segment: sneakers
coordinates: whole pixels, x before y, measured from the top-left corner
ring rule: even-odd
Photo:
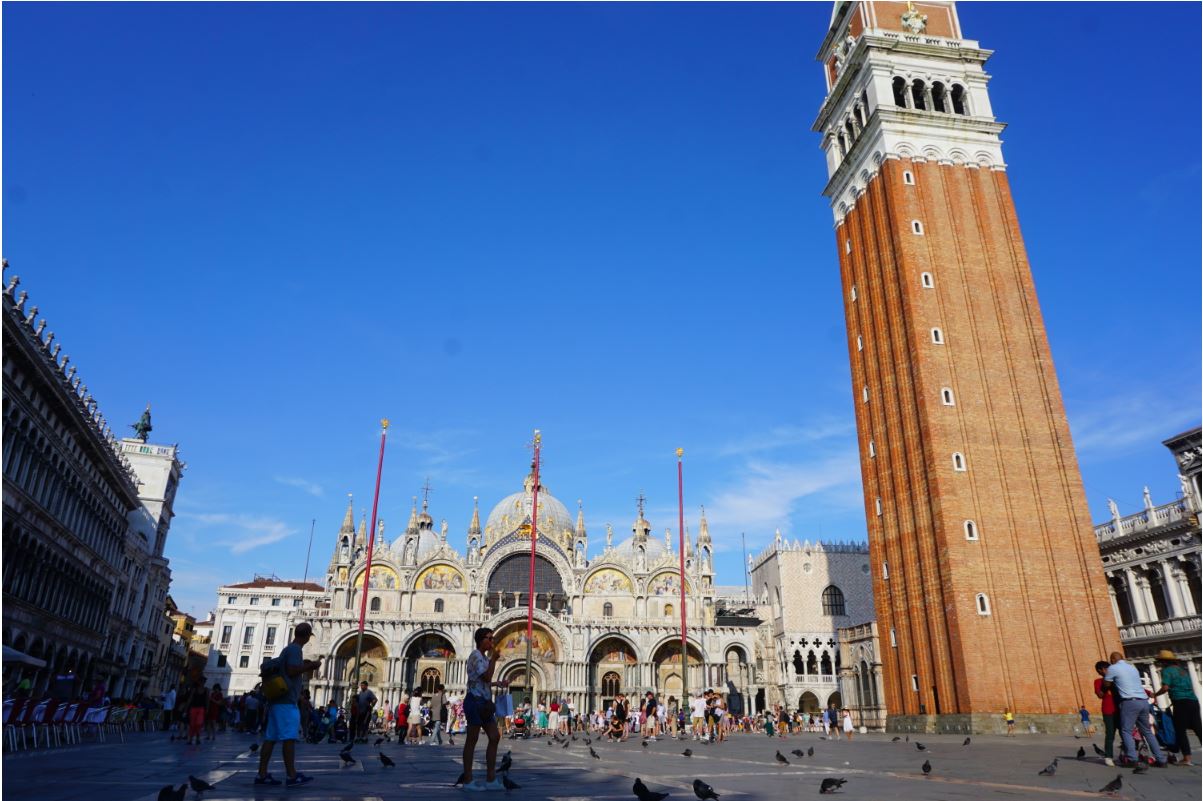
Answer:
[[[490,791],[505,790],[505,787],[500,778],[495,778],[493,781],[485,783],[483,789]]]
[[[254,785],[266,785],[277,786],[283,783],[279,780],[276,779],[269,773],[264,776],[256,776],[254,780]]]
[[[1109,767],[1115,767],[1116,765],[1114,761],[1111,757],[1104,757],[1104,764]]]
[[[463,789],[467,791],[478,792],[485,791],[486,787],[485,783],[479,780],[475,780],[464,784]]]
[[[302,773],[298,772],[295,778],[291,778],[287,780],[286,785],[289,788],[303,785],[313,781],[313,777],[308,776]]]

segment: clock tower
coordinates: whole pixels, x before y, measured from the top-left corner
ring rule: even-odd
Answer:
[[[896,731],[1001,731],[1003,709],[1014,711],[1018,724],[1053,731],[1069,729],[1080,704],[1092,705],[1093,664],[1120,645],[1067,420],[1007,177],[1000,136],[1005,126],[993,116],[984,66],[991,53],[963,36],[954,2],[837,2],[819,56],[829,90],[813,129],[822,135],[841,274],[889,726]]]

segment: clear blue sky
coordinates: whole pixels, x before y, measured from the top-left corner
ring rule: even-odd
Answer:
[[[152,401],[156,442],[179,442],[188,465],[168,546],[180,605],[200,614],[213,605],[216,585],[264,572],[301,577],[311,518],[318,520],[311,575],[323,570],[350,491],[358,509],[370,506],[379,417],[394,421],[379,509],[393,538],[426,476],[432,480],[431,511],[461,548],[475,494],[485,511],[522,483],[532,428],[545,432],[545,485],[572,510],[581,497],[595,547],[608,521],[628,535],[641,489],[656,533],[675,523],[675,447],[685,447],[688,519],[705,503],[719,549],[720,582],[741,583],[740,531],[758,551],[779,527],[790,537],[864,540],[864,527],[837,265],[823,157],[810,127],[825,90],[815,55],[831,14],[828,3],[616,5],[5,4],[3,8],[3,250],[112,422],[128,424]],[[1159,440],[1197,424],[1200,416],[1200,5],[962,4],[959,8],[965,33],[998,53],[987,65],[1013,187],[1094,516],[1105,518],[1107,496],[1136,512],[1144,483],[1165,503],[1179,492],[1173,461]]]

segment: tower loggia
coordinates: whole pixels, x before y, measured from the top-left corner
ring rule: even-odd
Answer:
[[[996,730],[1005,707],[1042,728],[1066,727],[1089,692],[1094,662],[1119,646],[1075,454],[1003,161],[1000,135],[1005,126],[993,114],[984,66],[991,52],[963,37],[955,3],[838,2],[819,54],[829,89],[815,124],[828,160],[829,181],[824,191],[833,209],[842,280],[878,624],[881,630],[886,700],[892,729]]]

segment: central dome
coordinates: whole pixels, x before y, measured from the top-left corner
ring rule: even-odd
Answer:
[[[514,532],[530,519],[533,500],[533,477],[528,474],[523,491],[509,495],[494,506],[487,519],[484,529],[486,545],[490,545]],[[540,485],[538,515],[538,527],[540,534],[560,543],[570,540],[574,524],[565,506],[547,491],[546,486]]]

